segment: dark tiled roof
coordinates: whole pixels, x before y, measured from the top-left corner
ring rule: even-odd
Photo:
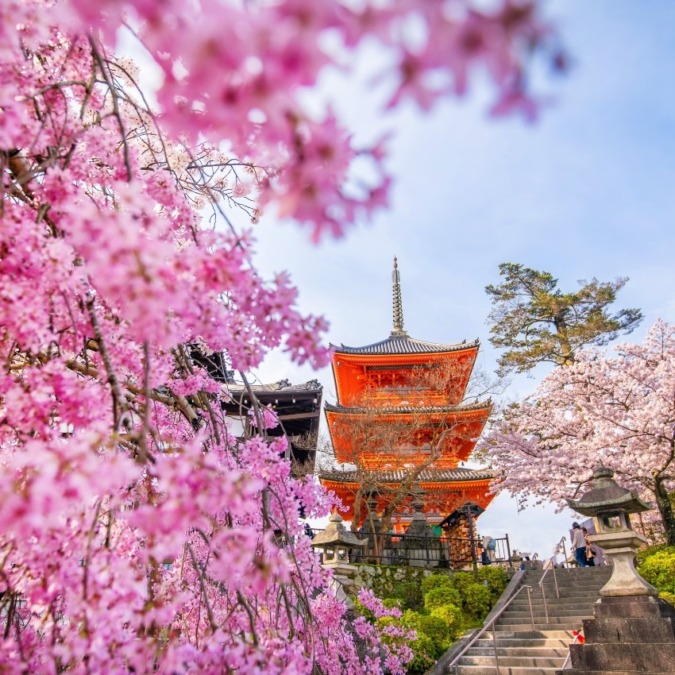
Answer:
[[[446,469],[433,469],[429,468],[422,471],[417,479],[418,482],[448,482],[484,480],[494,478],[494,474],[487,469],[470,469],[466,468]],[[403,482],[410,474],[410,470],[382,470],[378,471],[367,471],[368,483],[380,482],[385,483]],[[318,473],[320,478],[337,482],[357,482],[365,477],[363,473],[356,470],[323,470]]]
[[[277,382],[268,384],[251,384],[250,387],[254,394],[278,392],[285,393],[292,393],[313,392],[322,391],[323,387],[316,379],[299,384],[293,385],[287,380],[281,380]],[[234,396],[243,393],[248,393],[248,389],[244,384],[236,383],[232,383],[227,385],[229,392]]]
[[[422,413],[429,414],[438,414],[456,412],[458,413],[479,410],[489,410],[492,405],[492,400],[487,400],[464,405],[432,406],[417,407],[413,406],[395,407],[348,407],[336,404],[325,403],[325,410],[329,412],[335,412],[345,414],[366,414],[370,415],[391,414],[405,414],[409,413],[416,414]]]
[[[360,347],[339,346],[333,345],[336,353],[355,354],[404,354],[450,352],[479,346],[479,340],[467,341],[456,344],[440,344],[423,341],[411,337],[406,334],[392,335],[386,339],[372,344]]]

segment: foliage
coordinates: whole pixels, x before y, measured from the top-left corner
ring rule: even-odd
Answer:
[[[478,569],[478,582],[485,584],[490,594],[490,603],[493,605],[499,598],[508,584],[509,580],[509,576],[506,570],[502,567],[495,565],[490,566],[484,566]]]
[[[661,591],[659,595],[660,598],[666,601],[672,605],[675,606],[675,593],[673,593],[666,591]]]
[[[398,598],[386,598],[382,601],[385,608],[390,609],[402,609],[403,601]]]
[[[408,673],[425,672],[435,660],[439,658],[461,634],[467,626],[473,625],[482,620],[508,583],[508,576],[505,570],[498,568],[481,568],[478,572],[478,584],[473,572],[456,572],[445,574],[436,573],[417,580],[416,585],[423,594],[423,605],[416,610],[409,608],[405,609],[399,623],[416,631],[417,639],[409,644],[415,656],[413,660],[408,666]],[[400,600],[384,600],[385,605],[396,602]]]
[[[402,583],[410,583],[419,588],[428,572],[423,568],[407,566],[401,566],[366,564],[357,564],[357,585],[363,585],[370,588],[379,598],[396,598]]]
[[[424,605],[424,599],[422,590],[419,584],[413,581],[406,581],[396,585],[392,597],[402,599],[403,607],[406,609],[418,610]]]
[[[465,596],[466,588],[476,582],[476,578],[473,572],[463,571],[452,573],[450,579],[454,588],[458,590],[461,596]]]
[[[447,604],[431,609],[430,614],[433,617],[437,617],[443,619],[447,625],[445,639],[448,640],[448,647],[451,642],[457,639],[464,629],[465,625],[465,621],[461,609],[453,604]]]
[[[675,431],[675,327],[658,320],[649,331],[643,343],[619,345],[610,354],[593,348],[584,350],[572,366],[556,369],[545,378],[533,396],[507,411],[481,443],[487,451],[497,475],[494,485],[495,490],[508,490],[524,503],[531,497],[556,502],[563,508],[566,498],[575,497],[579,487],[588,483],[595,468],[602,465],[612,469],[619,484],[637,491],[645,501],[655,503],[667,543],[675,546],[675,519],[669,494],[674,486],[673,480]]]
[[[497,285],[488,285],[485,289],[494,304],[489,317],[492,322],[490,342],[497,348],[507,349],[498,359],[502,374],[514,370],[519,373],[528,371],[541,362],[552,362],[562,366],[571,364],[580,348],[590,344],[603,345],[616,338],[621,331],[631,332],[643,318],[639,309],[624,309],[612,314],[608,312],[608,306],[615,302],[617,293],[627,283],[627,278],[620,278],[612,282],[603,282],[593,279],[588,283],[581,281],[581,288],[575,292],[563,293],[558,287],[558,281],[549,272],[543,272],[514,263],[503,263],[498,266],[503,282]]]
[[[448,648],[452,641],[452,637],[449,624],[442,616],[430,614],[428,615],[420,615],[419,622],[419,628],[421,632],[431,637],[434,644],[435,654],[442,654]]]
[[[465,587],[462,599],[463,608],[468,615],[477,619],[486,615],[491,607],[491,594],[488,588],[482,584],[478,583],[474,583]]]
[[[639,572],[644,579],[656,587],[660,592],[662,597],[672,603],[672,598],[675,594],[675,546],[660,547],[639,555]]]
[[[417,638],[409,644],[414,654],[412,661],[407,666],[407,672],[411,675],[420,675],[424,673],[433,666],[437,658],[435,655],[435,646],[431,637],[421,631],[417,631]]]
[[[442,606],[450,604],[460,606],[462,601],[459,591],[448,585],[446,586],[439,586],[431,589],[424,593],[424,607],[429,611]]]
[[[492,113],[536,113],[537,103],[526,89],[525,63],[537,54],[562,62],[554,31],[538,18],[535,5],[501,0],[482,10],[453,3],[384,3],[296,0],[233,2],[225,0],[17,0],[2,3],[0,14],[0,347],[0,620],[0,662],[6,672],[310,672],[401,673],[410,654],[386,625],[380,630],[361,616],[351,626],[302,530],[299,511],[316,518],[328,512],[329,500],[311,481],[291,476],[286,438],[267,438],[265,426],[277,422],[253,404],[257,437],[236,439],[221,409],[230,394],[191,358],[194,352],[223,353],[227,367],[244,373],[259,366],[268,350],[282,348],[295,363],[326,364],[329,351],[321,345],[326,320],[301,314],[296,305],[297,293],[286,274],[264,276],[256,269],[253,230],[234,224],[235,215],[254,224],[267,206],[309,228],[314,238],[339,233],[387,203],[389,184],[382,140],[359,148],[328,105],[322,108],[313,94],[329,68],[356,65],[362,43],[381,45],[392,107],[410,99],[426,110],[441,96],[464,95],[471,74],[485,65],[495,92]],[[144,56],[144,73],[156,69],[155,89],[145,90],[137,64],[115,55],[118,38]],[[420,27],[413,50],[405,26]],[[380,611],[368,597],[360,602],[375,615]]]
[[[452,582],[450,576],[446,574],[432,574],[423,578],[421,584],[422,593],[425,595],[433,589],[447,587],[452,587]]]

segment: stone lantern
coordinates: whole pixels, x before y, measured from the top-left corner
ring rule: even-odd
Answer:
[[[412,503],[414,513],[410,524],[405,534],[402,547],[408,564],[413,567],[438,567],[441,559],[442,547],[440,539],[435,536],[423,512],[424,503],[421,497],[417,496]]]
[[[600,675],[635,673],[653,674],[671,672],[675,663],[675,608],[659,598],[657,590],[640,577],[634,566],[634,555],[646,539],[632,530],[629,514],[645,511],[650,508],[633,492],[618,485],[613,479],[613,471],[601,466],[594,472],[594,487],[579,500],[567,500],[570,507],[581,514],[595,518],[597,533],[589,538],[601,546],[613,565],[610,581],[600,591],[600,598],[594,606],[594,619],[583,619],[585,643],[570,644],[571,668],[557,672],[557,675],[596,673]]]
[[[352,581],[356,569],[354,565],[349,562],[349,553],[351,549],[366,547],[368,539],[360,539],[353,533],[346,530],[342,517],[337,513],[333,513],[325,530],[316,534],[312,542],[313,547],[320,550],[322,554],[322,567],[333,570],[333,580],[343,588],[342,592],[352,593]],[[338,598],[341,594],[339,588],[335,588]]]
[[[611,469],[600,467],[593,473],[593,488],[577,500],[567,500],[569,506],[578,513],[594,518],[596,534],[590,536],[590,540],[601,547],[613,565],[613,572],[608,582],[600,591],[601,597],[638,596],[643,595],[658,596],[658,591],[639,576],[634,566],[634,558],[639,548],[647,542],[646,538],[633,531],[629,514],[650,510],[650,506],[642,501],[635,492],[619,486],[613,479],[614,473]]]

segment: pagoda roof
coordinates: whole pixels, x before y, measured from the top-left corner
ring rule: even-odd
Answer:
[[[404,327],[403,312],[399,268],[395,257],[392,278],[393,285],[392,289],[393,305],[393,329],[389,337],[378,342],[359,347],[352,347],[344,345],[331,345],[336,353],[362,355],[395,355],[445,353],[458,351],[479,347],[479,339],[469,342],[465,341],[457,344],[441,344],[424,341],[410,337]]]
[[[250,389],[256,396],[261,394],[276,393],[290,394],[322,391],[323,388],[319,381],[315,379],[299,384],[291,384],[288,379],[283,379],[276,382],[267,384],[251,384],[247,386],[242,383],[228,383],[227,388],[232,397],[242,394],[247,395]]]
[[[470,469],[466,468],[444,469],[427,468],[421,471],[415,482],[468,482],[493,479],[495,475],[488,469]],[[324,470],[319,472],[319,479],[337,482],[352,483],[363,481],[364,472],[356,470]],[[391,483],[400,483],[409,477],[411,470],[379,470],[367,472],[368,482]]]
[[[432,414],[457,413],[488,410],[492,407],[492,400],[490,400],[461,405],[430,406],[379,407],[375,408],[366,406],[360,407],[349,407],[338,404],[325,403],[325,411],[343,414],[353,414],[357,415],[364,414],[375,415],[418,414]]]
[[[360,347],[352,347],[344,345],[331,345],[336,353],[346,354],[367,355],[406,354],[435,353],[454,352],[479,347],[479,339],[455,344],[441,344],[424,341],[411,337],[406,333],[398,334],[392,333],[389,337],[381,341]]]

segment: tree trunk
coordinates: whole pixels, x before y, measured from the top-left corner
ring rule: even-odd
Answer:
[[[655,493],[657,505],[663,523],[667,544],[670,546],[675,546],[675,515],[673,511],[673,506],[669,498],[668,492],[666,488],[666,479],[663,477],[655,477]]]
[[[360,484],[357,490],[354,501],[353,517],[352,519],[351,528],[350,528],[352,532],[358,532],[359,528],[359,523],[361,515],[361,504],[363,496],[363,486]]]
[[[569,339],[566,322],[563,316],[556,316],[554,319],[554,324],[556,329],[556,333],[560,347],[560,356],[557,360],[558,365],[565,366],[572,365],[574,362],[574,353],[571,345]]]

